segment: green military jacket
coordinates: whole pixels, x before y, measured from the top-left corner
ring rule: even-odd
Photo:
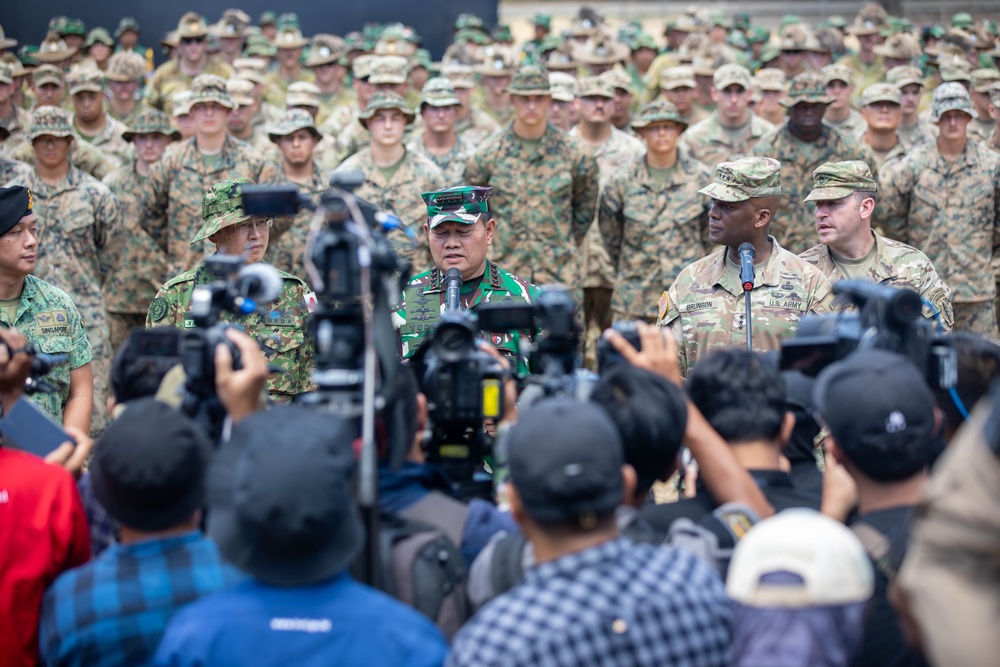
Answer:
[[[261,347],[270,365],[280,367],[284,372],[271,374],[267,381],[267,392],[273,400],[288,400],[295,395],[312,390],[310,379],[313,368],[313,347],[307,335],[307,298],[309,290],[303,280],[279,271],[284,281],[281,294],[276,302],[269,305],[270,311],[268,315],[253,314],[244,316],[223,311],[219,321],[240,325]],[[203,264],[195,269],[185,272],[166,282],[151,303],[147,316],[146,327],[169,326],[185,329],[193,327],[194,323],[188,312],[194,288],[211,283],[211,276],[205,272]]]
[[[5,311],[0,308],[0,328],[5,329],[17,328],[39,352],[50,354],[67,354],[70,361],[65,365],[55,367],[44,379],[56,389],[55,393],[36,393],[30,398],[57,422],[62,425],[64,408],[69,394],[70,372],[92,361],[92,350],[80,315],[68,294],[62,290],[33,276],[27,275],[14,321],[10,321]]]
[[[394,323],[400,334],[402,358],[410,358],[424,342],[430,338],[446,307],[446,285],[440,270],[436,267],[412,278],[404,290],[402,306],[393,317]],[[463,290],[461,297],[462,310],[470,310],[482,303],[535,303],[541,291],[534,285],[500,268],[494,263],[487,260],[485,272],[479,284],[469,291]],[[518,331],[510,333],[496,333],[484,332],[484,338],[498,348],[501,353],[513,360],[516,370],[523,375],[529,372],[527,362],[521,353],[521,340],[536,338],[538,332]]]

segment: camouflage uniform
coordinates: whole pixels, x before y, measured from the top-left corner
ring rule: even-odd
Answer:
[[[730,143],[728,134],[722,127],[718,119],[719,112],[715,110],[710,117],[688,128],[681,137],[681,145],[691,157],[713,167],[720,162],[735,160],[749,155],[754,145],[767,133],[774,129],[773,124],[751,113],[750,121],[744,127],[742,137],[735,145]]]
[[[71,164],[89,175],[99,180],[102,179],[120,166],[117,159],[104,153],[99,149],[81,140],[75,140],[70,147],[68,156]],[[9,153],[9,157],[32,166],[36,165],[36,156],[32,143],[26,140]]]
[[[850,137],[856,137],[860,134],[863,134],[867,129],[867,124],[861,114],[854,109],[850,109],[847,118],[842,121],[834,121],[827,118],[823,120],[824,125],[834,129]]]
[[[38,351],[49,354],[68,354],[69,363],[54,368],[44,379],[57,390],[53,393],[36,393],[29,398],[37,404],[59,424],[63,423],[63,411],[69,395],[70,371],[79,368],[92,361],[91,345],[81,317],[70,296],[60,289],[32,275],[27,274],[14,321],[10,321],[6,312],[0,308],[0,328],[5,329],[17,328]],[[105,412],[103,403],[98,410]]]
[[[303,280],[279,271],[283,282],[279,298],[269,306],[268,314],[240,315],[223,311],[219,321],[240,325],[259,344],[270,365],[280,368],[284,372],[271,374],[267,381],[267,392],[273,400],[289,400],[294,396],[311,390],[310,376],[313,369],[313,349],[307,335],[307,287]],[[147,328],[164,325],[185,329],[194,327],[194,321],[187,312],[195,289],[214,280],[201,263],[196,269],[182,273],[164,284],[151,302],[146,322]],[[243,213],[243,200],[239,188],[247,179],[236,179],[214,184],[203,197],[204,224],[194,237],[192,243],[213,235],[223,228],[239,224],[251,218]]]
[[[282,271],[297,276],[305,276],[304,259],[313,212],[305,209],[293,218],[276,219],[270,235],[267,252],[269,263]],[[308,184],[286,181],[297,188],[301,194],[308,196],[317,204],[320,194],[329,188],[329,173],[313,162],[313,174]]]
[[[995,338],[997,330],[994,302],[997,292],[995,283],[1000,255],[1000,158],[982,145],[969,141],[961,157],[952,162],[943,159],[935,144],[920,145],[904,159],[889,166],[881,181],[882,191],[877,212],[886,235],[914,246],[926,254],[952,291],[955,315],[955,330],[965,330]],[[936,117],[948,110],[957,109],[972,113],[968,93],[958,83],[946,83],[936,91],[933,109]]]
[[[177,61],[173,60],[168,61],[157,68],[145,90],[145,101],[150,106],[170,114],[173,110],[172,96],[177,92],[191,88],[195,77],[202,74],[209,74],[228,79],[233,75],[234,71],[229,64],[214,56],[210,56],[203,70],[196,75],[190,76],[183,73]]]
[[[117,160],[119,166],[123,166],[131,162],[134,158],[134,147],[122,138],[122,134],[128,129],[126,125],[115,119],[109,113],[105,111],[105,125],[98,134],[88,139],[81,136],[75,125],[75,117],[73,121],[73,130],[78,142],[85,142],[98,149],[106,155]]]
[[[428,150],[424,143],[422,134],[410,139],[406,146],[409,151],[427,158],[441,170],[444,183],[455,185],[463,182],[465,166],[468,159],[475,151],[475,146],[461,137],[456,137],[456,143],[448,153],[441,155],[436,154]]]
[[[0,117],[0,126],[4,127],[10,134],[0,145],[9,149],[19,144],[26,139],[30,120],[30,113],[16,104],[11,99],[9,112],[6,117]],[[0,85],[13,83],[13,67],[8,63],[0,61]]]
[[[835,64],[847,67],[852,73],[855,86],[850,98],[850,105],[857,110],[861,105],[861,95],[864,89],[871,85],[885,80],[886,70],[882,56],[876,56],[872,64],[864,63],[856,53],[851,53],[838,60]]]
[[[477,109],[473,108],[467,117],[459,119],[456,124],[456,132],[460,138],[478,148],[489,137],[500,130],[502,126],[497,123],[491,116]]]
[[[0,184],[6,183],[16,178],[24,176],[31,171],[31,167],[25,163],[10,159],[0,156]]]
[[[896,129],[897,137],[907,150],[911,149],[923,143],[934,143],[936,140],[935,128],[928,122],[924,119],[918,118],[917,122],[908,128],[901,125]]]

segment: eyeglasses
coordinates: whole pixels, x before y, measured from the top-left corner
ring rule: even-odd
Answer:
[[[205,42],[205,37],[184,37],[186,38],[181,38],[180,43],[187,45],[195,43],[199,44]]]
[[[234,228],[237,233],[250,233],[255,230],[271,229],[273,225],[273,219],[259,219],[242,222],[235,225]]]

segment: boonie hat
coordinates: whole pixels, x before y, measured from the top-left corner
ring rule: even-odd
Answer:
[[[282,116],[268,130],[268,136],[271,142],[277,143],[280,138],[288,136],[302,129],[309,129],[318,140],[321,136],[316,126],[312,115],[306,110],[299,108],[286,109]]]
[[[407,106],[403,97],[392,91],[378,91],[371,95],[365,108],[358,116],[358,121],[367,128],[366,121],[373,117],[378,110],[383,109],[396,109],[403,113],[406,118],[407,125],[412,123],[415,118],[415,113]]]
[[[877,192],[877,184],[868,165],[862,161],[846,161],[842,162],[827,162],[813,171],[813,189],[803,201],[832,200],[841,199],[858,191]]]
[[[722,162],[717,165],[714,182],[698,191],[700,193],[721,201],[738,202],[757,197],[777,196],[781,194],[780,177],[781,163],[777,160],[767,157],[746,157],[732,162]]]
[[[223,228],[235,225],[252,218],[244,212],[241,186],[245,184],[253,185],[253,181],[244,177],[234,179],[226,180],[212,186],[203,198],[202,213],[203,225],[191,242],[192,245],[209,238]]]
[[[671,121],[679,124],[686,128],[688,127],[688,122],[682,118],[679,111],[675,105],[666,100],[658,99],[645,105],[638,116],[631,121],[631,126],[635,131],[644,128],[653,123],[667,121]]]
[[[122,133],[122,136],[125,141],[132,142],[136,135],[143,135],[147,134],[160,133],[177,140],[181,138],[180,132],[173,128],[167,115],[161,111],[157,110],[150,110],[142,113],[133,121],[128,130]]]

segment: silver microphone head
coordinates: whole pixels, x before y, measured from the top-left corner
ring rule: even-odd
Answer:
[[[239,291],[244,296],[258,303],[268,303],[274,301],[280,296],[282,287],[283,281],[277,269],[265,263],[255,263],[247,265],[240,269],[238,276]]]

